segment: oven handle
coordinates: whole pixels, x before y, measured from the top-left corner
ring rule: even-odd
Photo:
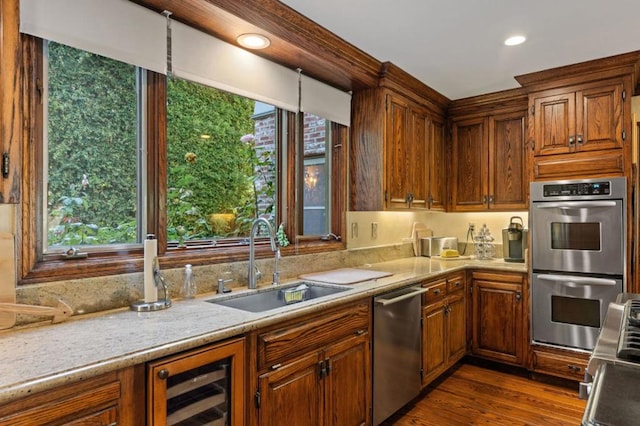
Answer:
[[[585,277],[571,276],[567,275],[549,274],[540,274],[536,277],[541,280],[552,281],[564,281],[569,280],[578,284],[586,284],[608,286],[616,286],[616,280],[603,278]]]
[[[615,207],[617,203],[614,201],[573,201],[575,202],[567,201],[561,202],[547,202],[536,204],[535,207],[541,209],[553,209],[551,208],[568,209],[586,208],[595,207]]]

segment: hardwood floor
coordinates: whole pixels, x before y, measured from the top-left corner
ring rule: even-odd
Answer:
[[[530,380],[524,377],[469,364],[461,364],[423,391],[419,397],[382,424],[386,426],[425,426],[486,425],[580,425],[586,402],[578,398],[577,390]]]

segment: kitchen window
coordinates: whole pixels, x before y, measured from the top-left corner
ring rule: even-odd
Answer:
[[[141,241],[148,232],[158,236],[161,267],[179,267],[187,263],[225,262],[246,259],[248,252],[247,231],[254,217],[268,217],[275,226],[282,225],[292,244],[282,252],[301,253],[344,248],[344,242],[322,238],[326,234],[342,235],[346,200],[346,153],[347,127],[308,113],[292,113],[268,104],[187,81],[169,77],[76,49],[24,36],[25,94],[25,117],[31,117],[28,137],[36,143],[26,146],[25,159],[31,166],[26,169],[22,221],[23,248],[22,283],[27,283],[122,273],[141,269]],[[243,114],[206,116],[202,98],[239,110]],[[70,65],[70,61],[89,61],[91,72],[85,66]],[[72,247],[89,257],[76,259]],[[304,121],[316,122],[314,128],[303,126]],[[63,65],[78,75],[60,71]],[[223,201],[219,192],[229,190]],[[314,144],[303,142],[315,138]]]

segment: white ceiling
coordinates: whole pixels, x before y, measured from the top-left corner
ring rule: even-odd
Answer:
[[[374,0],[279,0],[380,61],[390,61],[452,100],[517,87],[514,76],[608,56],[640,50],[640,0]],[[513,47],[503,46],[504,39],[515,34],[525,34],[528,40],[522,45]]]

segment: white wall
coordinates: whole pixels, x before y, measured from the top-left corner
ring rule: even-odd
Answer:
[[[16,213],[16,205],[8,204],[0,204],[0,232],[6,232],[14,234],[16,227],[15,219]]]
[[[474,223],[477,231],[484,223],[489,228],[497,243],[501,244],[501,230],[508,227],[511,217],[518,216],[522,218],[526,229],[528,226],[528,212],[524,211],[516,212],[451,213],[435,212],[347,212],[347,231],[346,240],[348,249],[378,246],[411,242],[411,230],[414,222],[422,222],[429,228],[433,230],[435,236],[450,236],[457,237],[460,242],[465,242],[468,228],[470,223]],[[371,229],[373,223],[377,224],[377,238],[373,237]],[[351,231],[354,223],[358,230],[357,235]]]

